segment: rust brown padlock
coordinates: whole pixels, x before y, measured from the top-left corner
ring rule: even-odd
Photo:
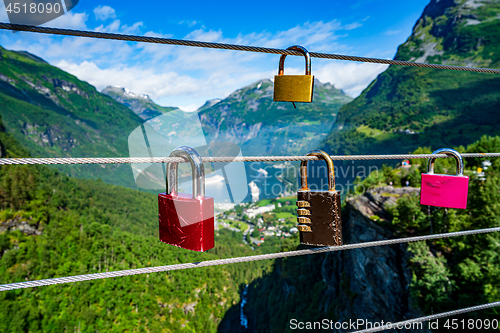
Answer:
[[[341,203],[340,192],[335,189],[334,163],[328,154],[320,150],[312,150],[306,156],[317,156],[326,161],[328,170],[328,190],[312,190],[308,187],[307,178],[307,161],[301,162],[300,173],[301,187],[297,193],[298,198],[297,203],[298,228],[300,236],[300,240],[301,244],[327,246],[338,246],[343,245],[341,219]]]

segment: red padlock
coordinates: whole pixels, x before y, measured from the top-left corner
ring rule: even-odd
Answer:
[[[421,198],[420,203],[423,205],[452,208],[466,209],[467,203],[468,185],[469,177],[463,175],[464,166],[462,156],[455,150],[447,148],[443,148],[435,151],[433,154],[445,154],[453,156],[457,162],[457,175],[448,175],[434,174],[434,163],[436,158],[430,158],[428,161],[428,174],[421,174]]]
[[[178,163],[167,163],[167,192],[158,194],[159,218],[159,235],[162,242],[182,248],[202,252],[214,247],[214,199],[211,197],[205,197],[205,176],[204,167],[200,154],[194,149],[187,146],[181,146],[174,149],[169,157],[182,157],[191,163],[193,181],[192,179],[193,195],[178,192],[177,173],[178,175]]]

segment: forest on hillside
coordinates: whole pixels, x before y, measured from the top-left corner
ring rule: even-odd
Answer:
[[[199,261],[221,258],[281,251],[282,243],[268,242],[254,251],[247,245],[241,244],[241,234],[227,230],[219,230],[216,237],[216,247],[203,254],[177,248],[161,243],[158,239],[157,195],[107,184],[99,180],[84,180],[69,177],[52,168],[44,166],[2,165],[0,169],[0,226],[4,231],[0,233],[0,284],[75,275]],[[131,329],[142,332],[215,332],[226,310],[239,302],[242,287],[271,268],[272,261],[257,262],[165,273],[160,273],[0,292],[0,332],[60,332],[64,331],[91,332],[97,331],[122,332]],[[0,145],[8,157],[29,156],[27,152],[0,124]]]
[[[366,281],[352,281],[341,260],[342,256],[334,253],[276,260],[270,273],[253,281],[249,287],[249,300],[246,306],[253,332],[292,332],[289,320],[294,319],[300,322],[319,322],[326,318],[335,321],[349,321],[345,314],[353,313],[352,304],[363,304],[366,295],[359,291],[367,288],[377,280],[396,279],[391,274],[370,269],[370,263],[363,262],[361,266],[366,270]],[[415,317],[440,313],[498,301],[500,297],[500,260],[499,254],[500,234],[494,233],[446,238],[431,241],[410,243],[404,246],[405,258],[402,262],[402,270],[409,270],[410,280],[407,286],[410,300],[400,300],[402,304],[410,304],[420,314]],[[470,176],[467,209],[453,209],[420,205],[419,191],[403,195],[397,199],[395,204],[388,204],[383,207],[381,216],[376,215],[365,217],[391,234],[390,238],[398,238],[496,227],[500,227],[500,160],[496,158],[489,159],[492,165],[478,173],[478,168],[484,168],[485,158],[466,158],[465,175]],[[414,187],[419,187],[421,174],[427,172],[427,160],[412,159],[410,168],[395,167],[385,165],[364,179],[358,178],[357,183],[368,192],[361,193],[353,191],[348,195],[348,203],[376,189],[391,185],[397,188],[405,188],[408,180]],[[500,152],[500,137],[483,136],[480,140],[465,147],[455,147],[459,152]],[[493,308],[451,317],[459,320],[480,319],[498,320],[499,308]],[[435,164],[435,173],[455,174],[455,159],[439,159]],[[359,230],[358,222],[346,221],[350,214],[344,203],[342,213],[343,225],[355,223],[352,230]],[[416,154],[432,153],[430,147],[422,147],[412,152]],[[329,275],[341,277],[339,283],[333,286]],[[394,290],[376,289],[373,293],[390,294]],[[449,331],[442,320],[438,332]],[[372,321],[387,320],[387,316],[372,318]],[[351,290],[354,284],[359,287],[357,292]],[[342,303],[342,294],[347,300],[347,304]],[[390,263],[398,258],[386,258]],[[382,303],[377,306],[384,308],[388,305]],[[400,312],[405,308],[394,306]],[[413,318],[401,318],[395,318],[400,321]],[[367,313],[365,318],[369,318],[373,313]],[[393,196],[389,192],[381,196]]]

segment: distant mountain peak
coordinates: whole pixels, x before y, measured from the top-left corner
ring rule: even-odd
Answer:
[[[46,64],[50,64],[48,62],[41,58],[33,54],[26,51],[18,51],[18,53],[22,54],[37,62]]]
[[[129,89],[116,86],[109,86],[102,90],[102,93],[109,96],[118,102],[126,106],[136,113],[140,117],[146,121],[153,118],[163,114],[163,113],[171,111],[178,108],[172,107],[166,107],[160,106],[153,102],[147,94],[140,94],[133,92]]]
[[[197,112],[198,112],[205,109],[209,108],[213,106],[221,101],[222,101],[222,99],[214,98],[216,99],[207,100],[204,105],[203,105],[199,108],[198,108]]]
[[[117,94],[121,94],[129,98],[136,98],[143,99],[147,101],[152,101],[148,94],[141,94],[135,93],[128,89],[128,88],[116,86],[108,86],[102,90],[102,93],[104,93],[109,95],[109,91]]]
[[[438,63],[476,67],[490,67],[497,68],[500,61],[500,57],[496,51],[496,46],[499,28],[498,19],[500,15],[500,10],[497,4],[493,1],[465,0],[431,0],[414,26],[412,34],[405,43],[400,46],[395,59],[419,62]]]
[[[272,80],[267,78],[268,79],[262,79],[251,84],[252,85],[259,85],[259,84],[261,85],[266,83],[270,83],[274,82]]]

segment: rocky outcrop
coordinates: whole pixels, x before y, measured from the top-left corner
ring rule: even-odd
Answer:
[[[61,89],[65,92],[75,93],[85,98],[89,97],[87,93],[78,88],[78,87],[75,83],[67,81],[62,79],[56,78],[49,78],[44,75],[44,76],[41,77],[46,81],[53,84],[55,92],[57,87]]]
[[[406,250],[406,245],[392,245],[326,253],[287,259],[275,263],[273,272],[249,285],[248,304],[244,306],[248,320],[248,332],[268,332],[289,330],[293,319],[302,322],[311,322],[324,320],[343,323],[360,319],[373,323],[389,322],[393,323],[425,315],[412,302],[409,290],[412,275],[408,263],[411,255]],[[363,195],[347,200],[346,208],[343,212],[343,235],[345,244],[351,244],[395,238],[392,232],[372,220],[374,214],[384,220],[390,218],[386,210],[387,206],[393,204],[398,197],[418,193],[419,189],[410,187],[400,188],[388,186],[371,190]],[[235,319],[236,311],[228,311],[227,316],[220,326],[221,331],[240,330]],[[412,329],[411,332],[430,332],[424,324],[421,329]],[[349,330],[332,328],[324,331],[344,332]],[[367,326],[360,326],[355,329],[363,329]],[[404,333],[411,330],[397,330]]]
[[[66,152],[70,150],[80,144],[77,140],[73,137],[71,132],[67,132],[56,125],[49,127],[36,124],[23,123],[21,131],[25,136],[29,136],[33,142],[40,146],[45,147],[52,147],[56,145],[60,147],[62,151]],[[83,127],[88,128],[85,123],[75,119],[75,123]]]
[[[27,235],[41,235],[42,231],[38,229],[39,225],[37,224],[30,224],[30,221],[18,216],[17,216],[12,219],[2,222],[0,222],[0,233],[8,231],[13,231],[18,230]]]
[[[390,217],[386,211],[386,207],[390,205],[394,205],[399,197],[416,193],[420,193],[420,188],[408,187],[396,188],[392,186],[383,186],[385,187],[380,187],[367,191],[364,195],[356,197],[354,200],[348,200],[348,205],[359,212],[364,216],[370,218],[377,215],[381,220],[389,221]]]
[[[321,274],[327,286],[326,292],[329,296],[329,303],[335,308],[334,312],[339,321],[345,321],[362,318],[371,322],[395,322],[418,317],[423,315],[419,310],[414,308],[409,293],[409,286],[411,282],[411,272],[408,266],[410,255],[406,250],[406,245],[393,245],[350,250],[327,254],[322,265]],[[394,238],[393,234],[372,221],[369,217],[376,215],[382,218],[389,218],[384,206],[394,203],[397,196],[419,192],[417,188],[395,188],[388,186],[375,189],[347,202],[347,213],[346,222],[343,226],[343,235],[345,244],[353,244]],[[428,330],[411,330],[423,332]]]

